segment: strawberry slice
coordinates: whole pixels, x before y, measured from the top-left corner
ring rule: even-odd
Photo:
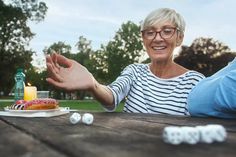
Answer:
[[[18,100],[14,103],[17,105],[22,104],[24,104],[28,101],[22,100]]]

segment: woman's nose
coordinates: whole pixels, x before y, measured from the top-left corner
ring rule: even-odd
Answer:
[[[156,34],[153,40],[159,40],[157,41],[163,40],[162,36],[161,36],[160,32],[156,32]]]

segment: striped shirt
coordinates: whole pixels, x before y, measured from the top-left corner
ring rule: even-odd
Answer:
[[[192,89],[204,76],[196,71],[189,71],[177,77],[166,79],[159,78],[152,73],[149,68],[149,64],[131,64],[125,68],[121,74],[114,82],[107,86],[111,90],[113,94],[114,99],[115,107],[125,98],[125,105],[123,111],[131,113],[146,113],[161,114],[184,115],[189,115],[187,104],[187,98],[189,93]]]

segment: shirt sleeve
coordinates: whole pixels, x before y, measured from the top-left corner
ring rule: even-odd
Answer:
[[[115,108],[111,109],[107,108],[105,108],[106,110],[111,112],[115,110],[118,105],[128,94],[134,78],[134,73],[133,66],[131,65],[129,66],[128,66],[122,71],[120,76],[113,82],[109,85],[107,86],[111,91],[113,95],[114,99],[114,104]]]

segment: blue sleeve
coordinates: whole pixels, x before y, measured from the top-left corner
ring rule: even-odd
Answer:
[[[188,97],[188,103],[189,111],[191,116],[196,116],[205,117],[210,116],[222,118],[236,118],[236,60],[232,62],[227,66],[215,74],[210,77],[204,79],[199,82],[193,89],[190,93]]]

